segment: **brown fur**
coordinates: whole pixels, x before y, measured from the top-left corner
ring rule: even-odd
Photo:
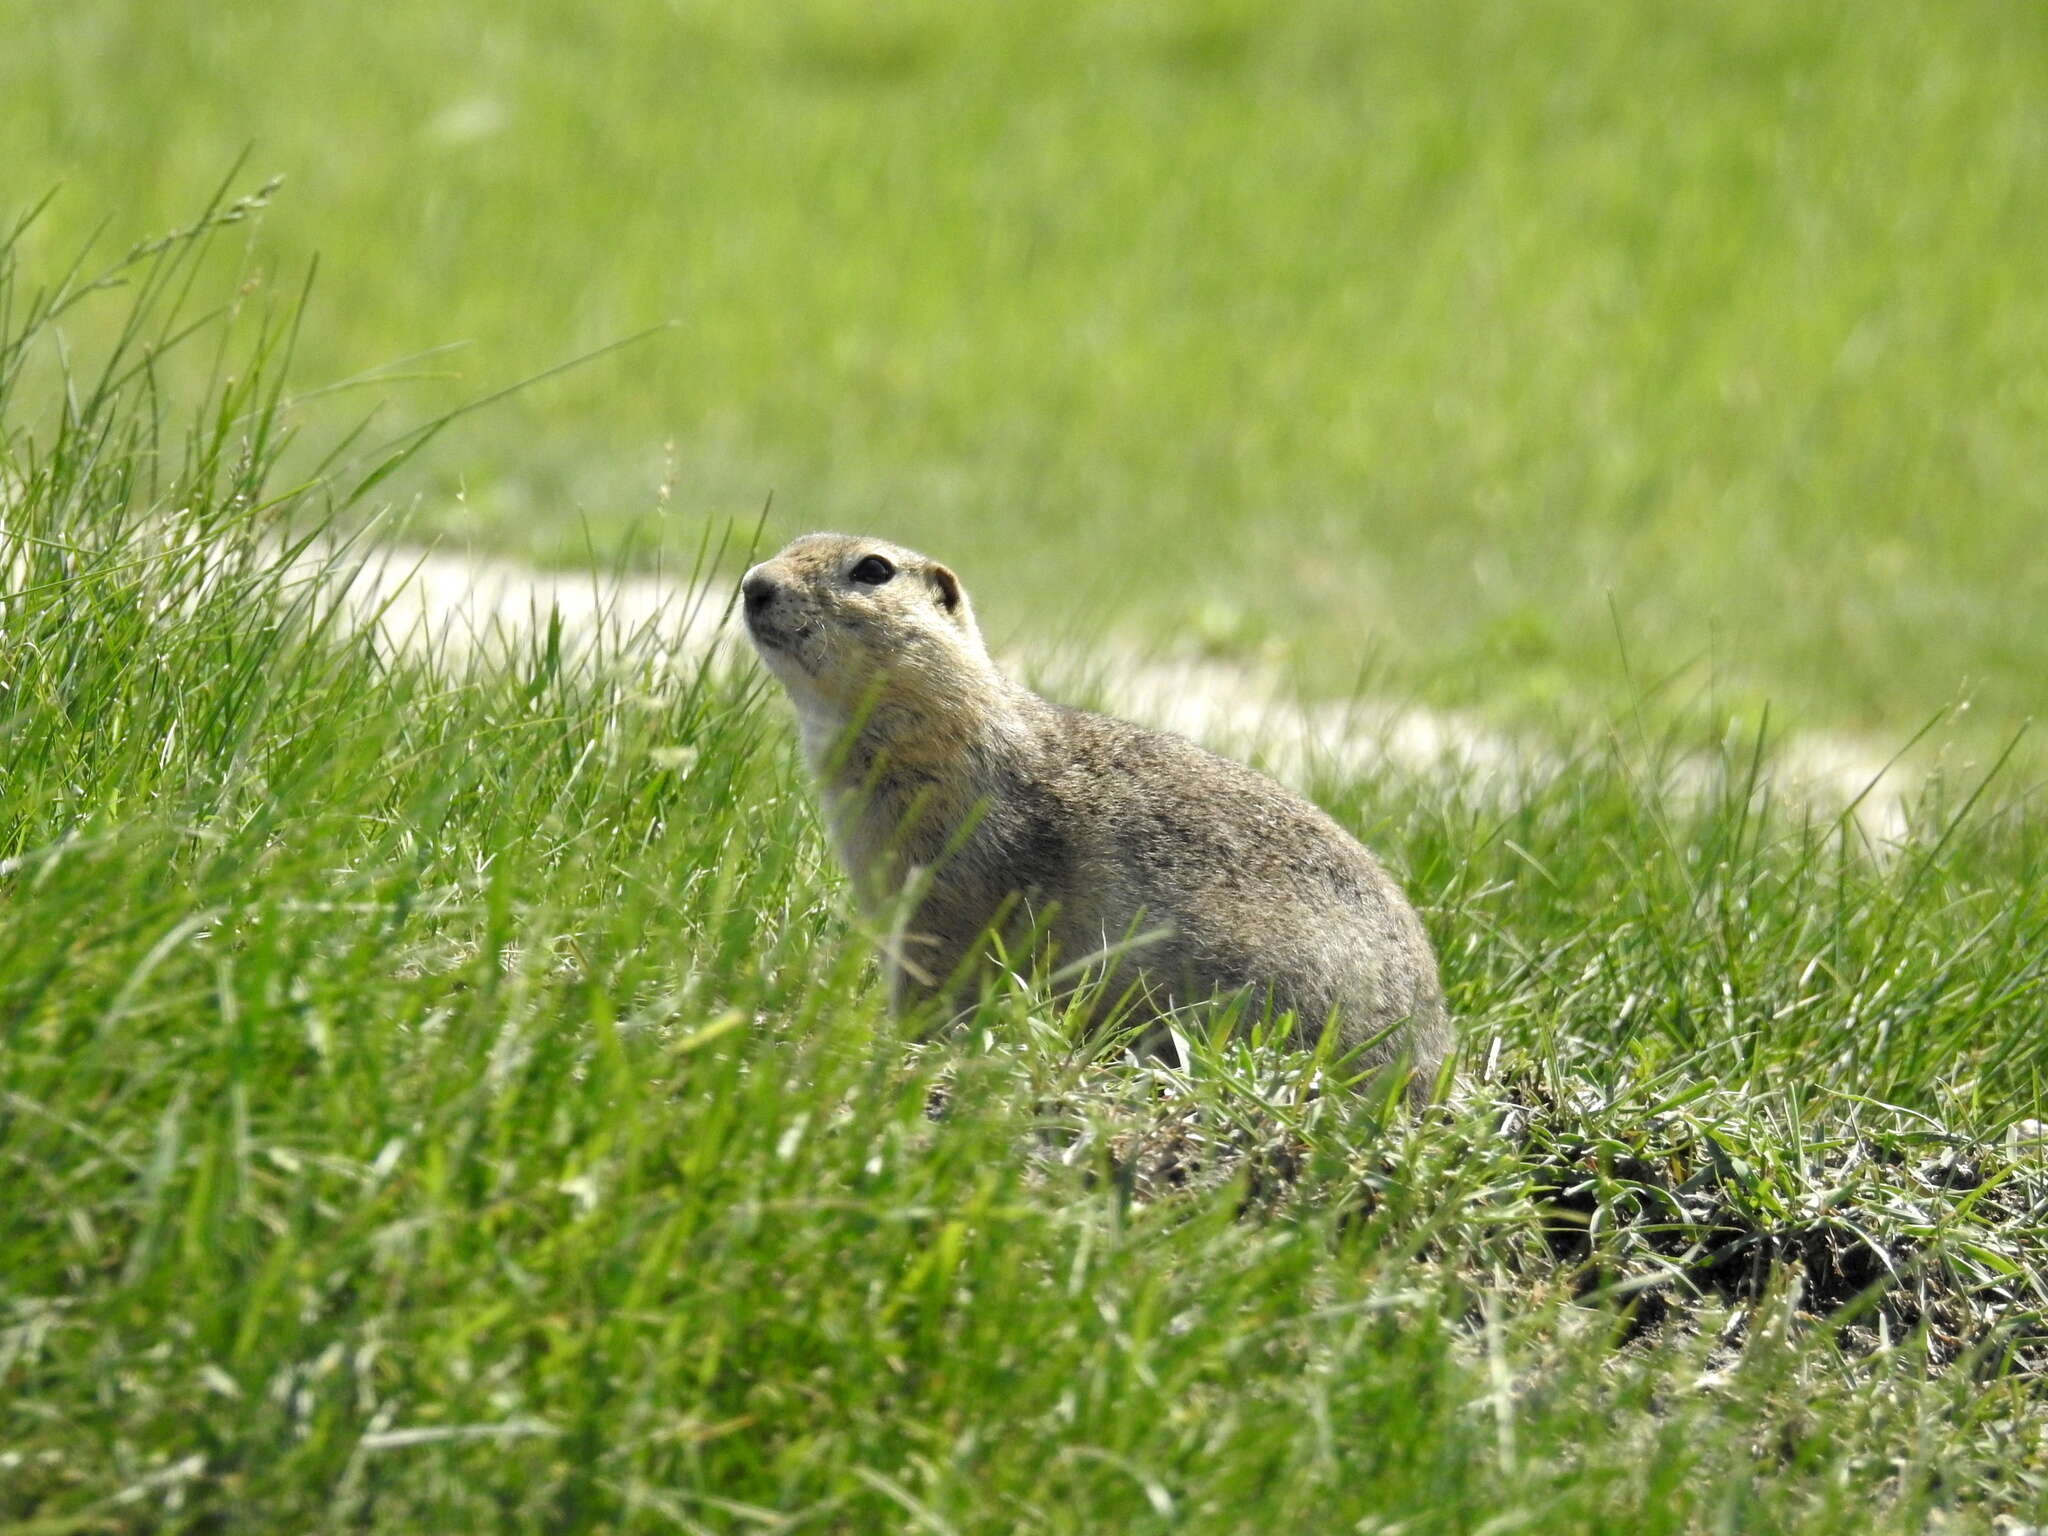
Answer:
[[[1450,1041],[1434,955],[1415,912],[1382,866],[1324,812],[1266,777],[1172,735],[1050,703],[1004,677],[989,657],[957,577],[925,556],[879,540],[813,533],[750,571],[743,582],[748,628],[762,659],[792,695],[806,759],[819,782],[828,831],[865,911],[881,919],[911,890],[918,892],[899,951],[884,959],[899,1004],[939,992],[969,996],[990,929],[1042,933],[1060,964],[1101,956],[1144,934],[1111,962],[1110,996],[1130,986],[1151,1011],[1240,992],[1256,1007],[1293,1010],[1299,1036],[1312,1041],[1334,1014],[1344,1046],[1370,1041],[1363,1062],[1411,1061],[1419,1089],[1433,1077]],[[851,574],[872,556],[894,567],[886,581],[864,584]]]

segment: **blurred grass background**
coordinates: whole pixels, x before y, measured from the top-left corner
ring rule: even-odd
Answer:
[[[553,561],[692,542],[703,520],[773,504],[769,540],[817,525],[870,529],[939,551],[965,571],[998,638],[1116,627],[1286,660],[1314,687],[1348,687],[1361,670],[1420,698],[1567,713],[1646,676],[1893,739],[1965,695],[1995,730],[2038,707],[2048,666],[2048,369],[2048,10],[1981,0],[1848,4],[1262,4],[1247,0],[963,6],[941,0],[375,6],[17,0],[0,26],[8,203],[65,185],[28,252],[46,270],[112,208],[112,250],[183,221],[246,148],[250,180],[286,175],[286,205],[255,233],[254,256],[284,290],[322,261],[296,374],[311,387],[451,342],[401,398],[418,417],[661,320],[674,329],[469,421],[412,481],[422,529]]]

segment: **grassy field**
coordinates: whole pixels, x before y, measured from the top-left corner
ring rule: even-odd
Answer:
[[[468,426],[401,486],[426,498],[421,526],[551,559],[690,545],[704,518],[750,517],[772,490],[771,537],[818,525],[866,528],[939,550],[983,593],[998,635],[1122,627],[1288,658],[1317,690],[1348,689],[1363,664],[1390,690],[1500,710],[1597,716],[1626,691],[1620,657],[1733,705],[1897,739],[1966,696],[1990,740],[2043,703],[2048,488],[2048,11],[1984,0],[1708,5],[1059,0],[977,8],[933,0],[471,6],[15,0],[0,28],[8,199],[67,184],[35,246],[47,268],[110,211],[112,249],[176,223],[247,147],[252,180],[283,172],[288,208],[254,242],[277,287],[294,291],[315,251],[325,259],[297,385],[345,379],[447,343],[391,408],[416,417],[657,322],[675,328]]]
[[[1629,736],[1510,803],[1454,781],[1325,781],[1317,795],[1402,868],[1438,940],[1466,1047],[1463,1095],[1419,1118],[1320,1086],[1314,1059],[1196,1032],[1180,1075],[1076,1039],[1025,982],[1000,984],[960,1032],[885,1017],[861,935],[848,927],[778,708],[748,669],[657,666],[658,631],[589,653],[544,626],[511,654],[381,653],[335,621],[336,608],[290,552],[367,473],[296,488],[282,338],[245,309],[187,333],[172,306],[194,271],[193,316],[219,298],[191,241],[174,241],[68,315],[126,348],[70,353],[61,397],[45,394],[62,287],[0,286],[0,1414],[0,1531],[501,1531],[1985,1531],[2048,1515],[2048,1148],[2035,1125],[2048,1058],[2048,840],[2003,785],[1930,790],[1909,845],[1880,860],[1796,806],[1753,800],[1739,751],[1721,796],[1670,793],[1656,741]],[[195,404],[151,388],[171,373],[214,380]]]

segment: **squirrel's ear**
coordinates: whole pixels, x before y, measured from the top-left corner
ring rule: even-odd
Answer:
[[[962,587],[957,577],[949,568],[935,564],[929,567],[926,574],[934,588],[941,606],[949,612],[957,612],[962,600]]]

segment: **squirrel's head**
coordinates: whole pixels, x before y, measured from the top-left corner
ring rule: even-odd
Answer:
[[[797,538],[774,557],[749,569],[741,583],[746,627],[764,662],[788,690],[806,728],[838,731],[863,718],[903,735],[937,727],[987,698],[996,676],[960,581],[948,568],[918,553],[878,539],[819,532]]]

